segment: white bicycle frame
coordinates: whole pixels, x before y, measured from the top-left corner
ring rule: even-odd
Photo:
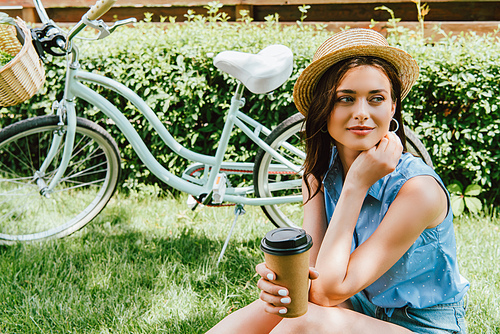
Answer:
[[[219,145],[214,156],[210,156],[194,152],[179,144],[168,131],[151,108],[132,90],[112,79],[96,74],[80,70],[78,60],[78,51],[76,47],[71,45],[71,39],[88,23],[84,19],[73,28],[68,43],[71,53],[68,57],[66,80],[63,100],[58,104],[57,113],[65,123],[66,127],[65,132],[66,137],[62,143],[62,135],[58,133],[54,134],[54,139],[47,158],[38,173],[43,176],[46,168],[51,162],[62,144],[64,148],[60,165],[56,174],[49,185],[44,184],[40,177],[37,181],[41,192],[49,195],[61,179],[68,165],[72,153],[76,127],[75,97],[86,101],[101,111],[114,122],[130,143],[137,154],[149,170],[161,180],[172,187],[197,197],[201,195],[209,195],[212,191],[217,174],[223,169],[234,169],[251,171],[254,163],[223,162],[224,157],[233,127],[237,127],[259,146],[275,158],[279,163],[271,166],[272,171],[279,171],[285,169],[301,174],[301,166],[294,164],[283,157],[260,138],[260,134],[269,135],[272,131],[241,112],[240,108],[244,105],[243,91],[245,86],[239,84],[231,100],[230,108],[227,114]],[[206,180],[198,184],[188,177],[182,178],[171,173],[157,161],[126,117],[110,102],[82,82],[97,84],[117,93],[132,103],[147,119],[161,138],[173,152],[189,160],[204,166]],[[250,198],[245,195],[253,193],[253,187],[229,187],[226,191],[223,201],[241,204],[256,205],[260,206],[267,205],[299,202],[303,199],[300,195],[264,198]],[[301,187],[301,179],[270,185],[272,191],[282,189],[288,189],[292,186]],[[284,144],[286,148],[305,158],[304,153],[291,145]],[[45,15],[39,0],[34,0],[39,15]]]

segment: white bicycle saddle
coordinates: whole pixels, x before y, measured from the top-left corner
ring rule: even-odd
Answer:
[[[288,79],[292,72],[293,66],[293,55],[291,51],[288,47],[281,45],[272,45],[265,48],[256,54],[247,53],[235,51],[224,51],[220,53],[215,57],[213,62],[216,67],[241,81],[245,87],[255,94],[262,94],[270,92],[281,86]]]

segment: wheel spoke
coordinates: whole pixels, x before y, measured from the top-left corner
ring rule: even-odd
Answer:
[[[119,176],[120,169],[119,154],[111,138],[104,130],[88,120],[78,119],[74,147],[67,170],[52,191],[43,194],[35,181],[41,181],[48,186],[57,172],[64,143],[58,147],[55,157],[46,167],[45,173],[35,180],[34,173],[44,161],[49,150],[55,131],[60,130],[58,116],[43,116],[14,124],[10,132],[15,134],[11,137],[4,139],[0,144],[0,243],[7,243],[65,236],[81,228],[100,212],[114,192]]]

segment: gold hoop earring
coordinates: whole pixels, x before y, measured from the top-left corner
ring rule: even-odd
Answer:
[[[321,129],[320,131],[323,133],[328,133],[328,128],[325,124]]]
[[[394,132],[394,133],[398,131],[399,127],[399,123],[394,117],[393,119],[392,117],[391,122],[393,121],[396,122],[396,129],[390,132]]]

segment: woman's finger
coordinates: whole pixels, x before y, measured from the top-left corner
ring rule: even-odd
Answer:
[[[288,310],[287,309],[286,307],[276,307],[271,304],[266,304],[265,308],[263,309],[268,313],[278,315],[282,315],[286,314]]]
[[[260,299],[267,303],[274,305],[272,306],[281,307],[286,307],[291,302],[291,298],[288,296],[284,297],[272,295],[267,293],[263,291],[261,291],[260,295]]]
[[[376,151],[381,152],[385,152],[389,143],[389,139],[387,135],[383,137],[375,148]]]
[[[395,145],[397,146],[401,145],[402,146],[400,138],[394,133],[393,132],[389,132],[386,136],[386,137],[391,145]]]
[[[389,153],[393,154],[394,157],[398,162],[403,150],[403,147],[400,138],[394,133],[389,133],[388,135],[389,143],[387,149]]]
[[[283,287],[276,285],[269,281],[263,278],[261,278],[257,283],[257,287],[265,293],[279,297],[284,297],[288,296],[288,290],[284,287]]]
[[[275,279],[276,278],[275,273],[268,269],[265,263],[261,263],[256,266],[256,272],[262,277],[266,279],[271,281]]]
[[[290,297],[279,297],[267,294],[266,293],[262,291],[260,295],[260,299],[266,303],[265,310],[268,313],[281,315],[286,314],[288,310],[286,306],[290,304],[291,300],[290,301]]]
[[[309,270],[309,278],[312,280],[314,280],[318,278],[319,277],[319,273],[318,272],[314,267],[310,267]]]

